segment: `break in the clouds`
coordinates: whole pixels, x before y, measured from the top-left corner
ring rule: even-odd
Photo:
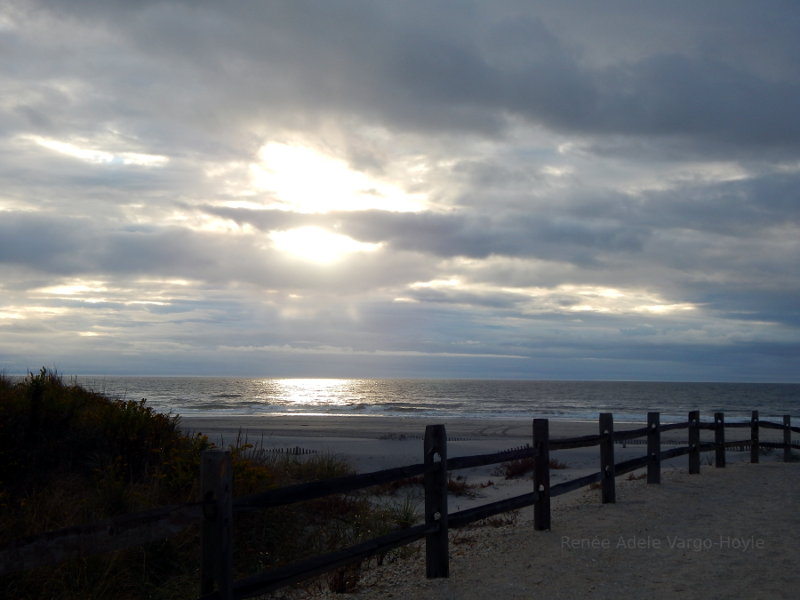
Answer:
[[[800,119],[800,5],[784,0],[683,2],[425,1],[245,2],[9,0],[0,11],[0,369],[11,374],[50,365],[66,373],[103,373],[798,381],[800,350]]]

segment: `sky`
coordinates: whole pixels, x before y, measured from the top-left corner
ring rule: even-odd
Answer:
[[[800,371],[800,4],[794,0],[580,0],[404,1],[4,0],[0,8],[0,371],[9,375],[51,367],[64,374],[218,375],[280,377],[405,377],[799,382]]]

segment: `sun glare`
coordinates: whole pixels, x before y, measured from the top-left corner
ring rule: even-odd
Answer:
[[[271,142],[262,147],[259,152],[260,163],[251,165],[250,172],[254,186],[271,194],[276,202],[276,208],[298,212],[316,214],[334,211],[347,211],[375,209],[396,212],[410,212],[422,210],[425,202],[424,194],[408,193],[396,184],[376,178],[352,169],[343,161],[308,147]]]
[[[262,385],[269,390],[271,401],[283,406],[289,414],[300,410],[305,414],[315,414],[314,409],[330,414],[330,411],[339,408],[345,408],[353,402],[353,380],[345,379],[295,379],[265,380]],[[363,402],[360,398],[358,402]]]
[[[360,242],[348,236],[331,232],[316,226],[308,226],[285,231],[277,231],[270,234],[274,247],[279,250],[295,256],[304,260],[320,264],[332,264],[353,253],[366,252],[373,252],[380,248],[382,244]]]

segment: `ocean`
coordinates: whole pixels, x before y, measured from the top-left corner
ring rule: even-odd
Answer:
[[[715,411],[724,411],[727,421],[750,419],[751,410],[759,410],[761,419],[779,420],[785,413],[800,421],[800,384],[571,381],[356,379],[291,379],[212,377],[140,377],[80,376],[71,379],[87,388],[120,399],[147,400],[147,405],[160,412],[187,416],[278,415],[335,415],[408,417],[426,420],[454,418],[496,419],[541,418],[572,420],[596,420],[599,412],[612,412],[616,422],[645,422],[647,411],[660,411],[662,422],[685,421],[690,410],[700,410],[703,419],[711,419]]]

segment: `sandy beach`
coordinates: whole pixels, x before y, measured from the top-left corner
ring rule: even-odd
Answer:
[[[363,599],[395,598],[399,599],[476,600],[492,597],[505,600],[552,599],[686,598],[693,599],[796,599],[800,581],[797,565],[797,533],[800,529],[800,463],[765,462],[757,465],[739,463],[723,469],[705,468],[700,475],[689,475],[683,468],[666,472],[660,485],[647,485],[643,480],[618,479],[616,504],[601,505],[597,491],[586,490],[554,499],[552,530],[546,532],[534,531],[528,510],[520,511],[520,519],[512,526],[472,528],[451,532],[450,578],[429,580],[424,577],[424,551],[421,546],[416,554],[391,564],[366,571],[361,589],[348,597]],[[320,593],[318,598],[335,598],[333,594]]]
[[[749,452],[729,451],[727,469],[713,468],[713,453],[704,453],[700,475],[689,475],[685,456],[664,463],[662,484],[647,486],[642,479],[617,478],[617,504],[601,505],[598,490],[584,489],[553,499],[553,530],[546,532],[533,531],[531,508],[514,514],[514,525],[499,527],[472,527],[451,531],[451,577],[446,580],[426,580],[424,574],[424,551],[420,543],[407,550],[401,560],[365,569],[360,587],[353,598],[505,598],[596,598],[641,597],[740,598],[743,584],[754,586],[744,596],[751,598],[795,598],[800,578],[795,567],[796,534],[800,529],[800,464],[779,462],[780,450],[766,455],[758,465],[749,465]],[[425,420],[382,417],[276,416],[269,417],[185,418],[180,421],[184,430],[203,433],[222,447],[239,437],[268,449],[302,448],[308,451],[333,453],[345,457],[361,472],[421,462]],[[462,420],[446,420],[449,457],[500,451],[531,443],[531,420]],[[529,477],[507,480],[490,466],[456,472],[475,488],[475,497],[455,496],[450,499],[451,512],[532,491]],[[597,447],[555,452],[553,456],[568,468],[550,471],[553,484],[600,470]],[[551,438],[598,433],[597,422],[550,421]],[[644,454],[643,445],[615,445],[616,462]],[[664,433],[663,448],[686,443],[686,431]],[[750,429],[730,429],[727,439],[747,439]],[[617,423],[614,430],[639,428],[641,423]],[[317,585],[311,596],[325,598],[328,594]],[[775,432],[762,430],[761,439],[776,439]],[[711,432],[703,432],[703,439],[711,440]]]
[[[186,432],[204,432],[217,446],[224,447],[240,439],[267,449],[289,449],[298,447],[307,451],[335,454],[347,458],[359,473],[422,462],[425,427],[430,424],[444,424],[448,434],[448,457],[496,452],[532,443],[532,419],[452,419],[433,421],[416,418],[351,416],[288,415],[259,416],[202,417],[183,417],[179,423]],[[570,466],[568,480],[599,469],[599,455],[597,447],[558,451],[555,457]],[[549,426],[550,438],[559,438],[597,434],[600,427],[596,421],[551,420]],[[640,444],[616,444],[615,457],[616,462],[643,455],[645,447]],[[682,430],[662,433],[662,448],[687,444],[687,431]],[[749,438],[749,429],[728,429],[727,440]],[[643,423],[615,423],[615,431],[643,428]],[[728,461],[749,460],[749,453],[728,451]],[[761,440],[779,440],[780,432],[761,430]],[[686,464],[686,457],[664,463],[665,468]],[[713,432],[701,431],[701,441],[713,441]],[[465,476],[480,475],[485,469],[465,472]]]

